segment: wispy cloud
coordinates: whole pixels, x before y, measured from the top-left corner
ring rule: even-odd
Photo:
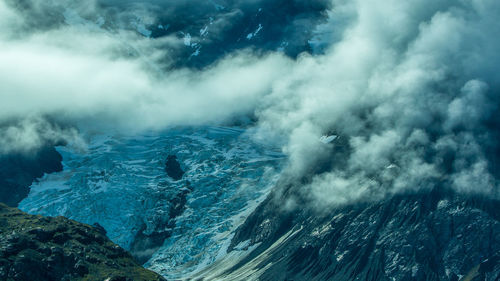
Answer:
[[[2,0],[0,4],[0,121],[30,115],[47,116],[80,127],[119,128],[137,130],[182,125],[218,124],[246,116],[255,116],[254,137],[282,144],[290,159],[286,174],[308,180],[301,188],[304,195],[323,207],[372,198],[380,198],[397,192],[432,188],[436,186],[450,187],[463,192],[474,192],[498,196],[498,185],[500,148],[497,142],[499,132],[498,105],[500,46],[499,2],[492,0],[457,1],[446,0],[384,1],[331,1],[330,22],[319,25],[314,39],[324,47],[324,54],[314,56],[303,54],[293,61],[279,53],[256,54],[248,50],[233,53],[202,70],[181,69],[165,71],[169,55],[168,49],[159,46],[181,44],[175,38],[147,39],[129,31],[111,32],[107,29],[63,24],[30,30],[22,14]],[[334,134],[340,136],[331,143],[319,142],[320,136]]]

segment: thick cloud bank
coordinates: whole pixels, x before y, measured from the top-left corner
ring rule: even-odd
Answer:
[[[252,113],[263,96],[270,92],[273,81],[284,75],[291,62],[282,55],[261,55],[257,57],[245,51],[228,56],[202,71],[183,69],[167,72],[161,70],[168,63],[168,46],[175,44],[174,39],[166,38],[159,40],[148,39],[129,31],[108,31],[82,18],[82,24],[57,24],[52,28],[38,30],[38,26],[50,26],[49,22],[40,25],[32,16],[38,14],[46,4],[35,2],[36,9],[14,9],[1,0],[0,5],[0,90],[2,101],[0,105],[0,120],[16,120],[35,115],[49,116],[56,121],[90,127],[98,126],[107,129],[120,127],[129,131],[180,125],[214,124],[229,121],[239,116]]]
[[[0,120],[21,125],[10,125],[10,132],[25,132],[27,115],[34,121],[43,116],[77,127],[117,128],[136,130],[182,125],[220,124],[244,117],[254,118],[253,131],[257,139],[280,142],[291,160],[286,173],[300,179],[307,178],[303,193],[321,206],[333,206],[362,199],[376,199],[402,191],[445,187],[468,193],[481,193],[498,198],[500,169],[499,122],[499,104],[500,22],[500,1],[487,0],[333,1],[328,12],[329,21],[318,25],[313,40],[327,47],[322,55],[303,54],[293,61],[279,52],[257,53],[248,50],[231,53],[203,70],[178,69],[165,71],[171,63],[170,49],[183,42],[168,36],[156,39],[145,38],[129,31],[111,31],[91,21],[82,20],[82,24],[52,23],[33,25],[35,15],[44,11],[42,2],[21,1],[39,5],[26,17],[27,10],[0,0]],[[73,8],[83,16],[96,11],[96,5]],[[1,136],[2,151],[8,151],[15,138]],[[66,140],[74,138],[74,131],[56,130],[49,126],[48,130],[61,133]],[[233,5],[257,5],[257,1],[238,1]],[[337,135],[327,141],[319,141],[322,135]]]
[[[500,13],[499,1],[479,0],[475,1],[400,1],[357,1],[346,3],[336,3],[332,15],[333,19],[346,19],[341,39],[334,43],[325,56],[301,58],[292,73],[275,84],[274,91],[264,99],[269,106],[259,111],[261,127],[273,132],[280,131],[289,136],[287,148],[291,158],[291,169],[300,175],[326,164],[327,172],[321,171],[303,191],[326,204],[338,204],[361,198],[380,198],[388,194],[411,189],[415,190],[436,187],[451,187],[462,192],[477,192],[498,195],[499,156],[498,135],[500,129],[498,120],[499,88],[498,64],[500,60],[498,51],[500,26],[496,19]],[[313,136],[332,133],[339,136],[337,145],[319,148]]]

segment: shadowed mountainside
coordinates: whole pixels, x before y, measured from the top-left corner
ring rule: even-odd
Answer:
[[[46,173],[61,172],[63,168],[61,163],[62,157],[53,146],[48,145],[31,154],[13,153],[5,155],[0,155],[0,201],[8,205],[14,207],[28,195],[32,182],[36,179],[42,177]]]
[[[230,248],[234,253],[242,249],[241,245],[247,245],[244,249],[255,249],[237,263],[222,261],[200,274],[206,280],[367,280],[447,280],[451,281],[466,280],[500,280],[500,202],[485,198],[460,195],[450,191],[434,190],[415,194],[398,195],[382,202],[353,204],[337,208],[319,215],[312,210],[297,208],[291,211],[283,210],[283,200],[275,200],[272,195],[262,203],[238,230]],[[280,195],[289,196],[293,189],[289,188]]]

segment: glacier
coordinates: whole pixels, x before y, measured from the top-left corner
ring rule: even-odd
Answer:
[[[89,224],[97,223],[105,228],[110,239],[129,251],[139,231],[146,235],[156,232],[169,232],[163,244],[152,252],[145,266],[169,278],[184,278],[223,258],[236,229],[265,197],[278,180],[284,157],[279,148],[256,142],[243,128],[227,127],[202,127],[198,128],[181,128],[135,135],[107,135],[97,134],[89,137],[88,147],[84,152],[67,146],[56,147],[63,158],[64,171],[47,175],[32,184],[30,193],[19,205],[20,209],[30,213],[51,216],[62,216]],[[175,155],[185,173],[182,179],[177,181],[170,179],[165,171],[165,163],[168,155]],[[186,194],[185,206],[177,216],[171,216],[173,202],[180,194]]]

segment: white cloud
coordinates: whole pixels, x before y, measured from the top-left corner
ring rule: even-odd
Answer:
[[[375,199],[397,192],[432,188],[436,186],[451,187],[462,191],[467,184],[469,192],[484,193],[498,197],[498,184],[491,161],[498,161],[494,155],[485,155],[485,151],[499,148],[490,138],[498,135],[498,124],[492,121],[492,108],[498,107],[498,97],[493,94],[498,85],[499,77],[490,75],[491,61],[500,61],[500,56],[492,51],[492,46],[500,47],[500,42],[492,31],[500,28],[493,20],[500,7],[500,3],[488,0],[471,3],[451,1],[389,1],[382,2],[356,1],[347,3],[338,1],[336,13],[345,12],[340,18],[349,19],[340,38],[336,38],[324,56],[312,57],[305,56],[298,60],[291,74],[276,83],[272,94],[264,98],[267,107],[258,111],[264,133],[273,132],[291,136],[287,148],[291,161],[290,169],[295,169],[298,163],[313,166],[309,162],[313,154],[304,152],[314,151],[315,141],[310,135],[324,134],[333,131],[350,140],[347,164],[340,166],[333,165],[332,170],[314,177],[304,191],[317,201],[332,205],[358,200]],[[315,130],[298,130],[305,126]],[[448,146],[440,145],[446,138]]]
[[[277,53],[259,56],[247,51],[232,54],[204,70],[180,69],[163,72],[169,53],[158,48],[160,44],[174,45],[183,43],[171,38],[159,40],[146,39],[126,32],[116,33],[65,26],[0,39],[0,120],[31,115],[47,115],[73,124],[106,128],[146,129],[182,125],[219,124],[241,116],[255,113],[258,119],[253,130],[256,138],[281,144],[291,160],[285,174],[309,177],[311,182],[302,189],[321,206],[331,206],[356,200],[375,199],[397,192],[430,188],[438,185],[462,191],[483,193],[498,196],[498,172],[494,171],[496,156],[487,152],[498,151],[498,123],[494,117],[498,102],[500,79],[497,74],[500,25],[497,20],[500,9],[500,2],[492,0],[456,1],[449,0],[371,1],[337,1],[332,1],[331,23],[323,24],[318,32],[324,34],[328,28],[337,29],[328,36],[320,37],[321,45],[330,44],[323,55],[314,56],[302,54],[294,62]],[[0,1],[0,14],[7,15],[12,20],[0,22],[4,35],[14,30],[17,16]],[[318,141],[321,136],[331,134],[340,136],[330,145]]]
[[[52,144],[63,143],[71,144],[76,149],[85,149],[86,145],[85,142],[74,128],[63,128],[55,124],[53,124],[42,118],[34,116],[31,116],[16,122],[11,122],[8,125],[0,126],[0,155],[7,153],[23,153],[28,154],[35,151],[48,143]]]
[[[255,57],[247,52],[242,52],[224,59],[204,71],[181,69],[162,73],[155,68],[163,54],[155,48],[160,43],[131,34],[113,34],[98,30],[90,30],[78,27],[61,27],[54,30],[36,32],[17,39],[5,39],[0,41],[0,90],[2,102],[0,106],[0,118],[22,117],[28,114],[46,114],[77,122],[88,120],[104,124],[109,123],[109,127],[121,126],[140,129],[182,125],[195,125],[226,121],[235,115],[251,113],[257,105],[259,98],[270,91],[272,82],[284,73],[290,64],[289,60],[279,55]],[[138,50],[139,54],[130,56],[129,53]]]

